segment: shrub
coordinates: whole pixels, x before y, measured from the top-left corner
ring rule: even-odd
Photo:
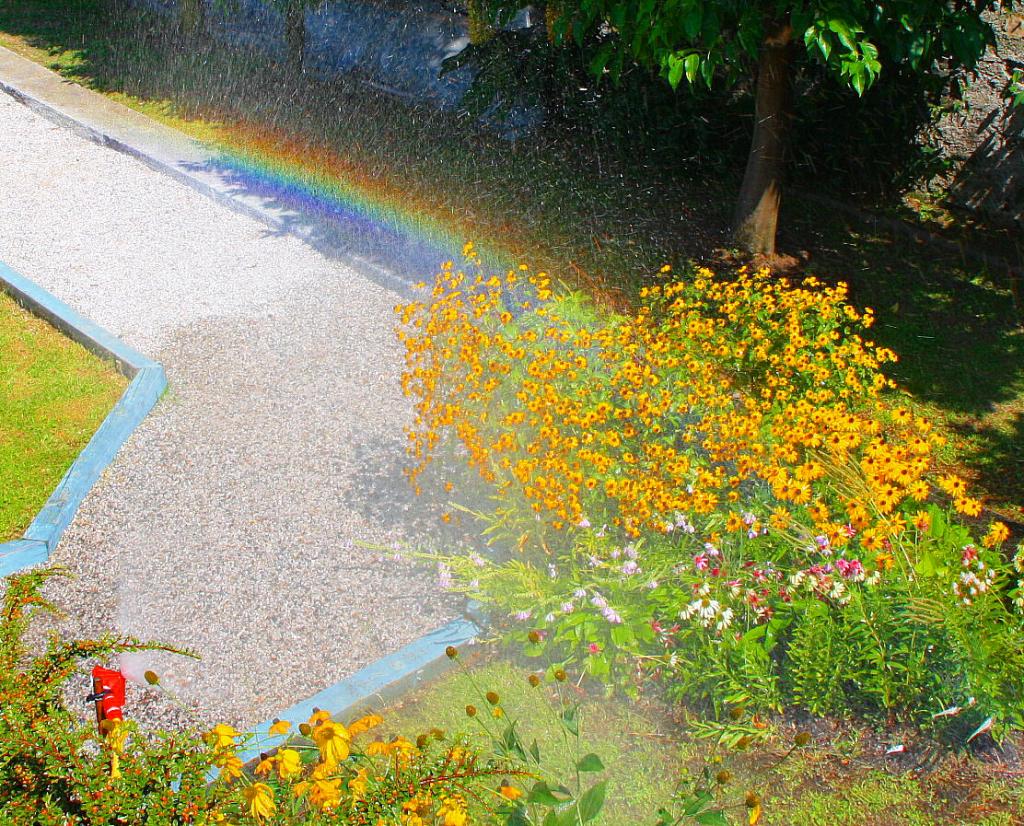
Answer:
[[[0,797],[0,822],[15,824],[211,824],[215,823],[336,824],[400,824],[404,826],[465,826],[469,824],[588,824],[602,811],[605,783],[580,780],[603,768],[596,754],[580,758],[576,782],[568,786],[544,767],[539,743],[523,744],[517,732],[517,721],[505,717],[496,693],[479,690],[480,716],[471,715],[490,737],[490,750],[461,735],[450,737],[436,728],[415,738],[370,739],[381,718],[371,714],[344,725],[318,709],[295,732],[287,722],[274,722],[272,735],[291,735],[251,765],[242,765],[241,750],[252,738],[223,723],[209,731],[141,732],[132,721],[104,721],[101,734],[65,706],[64,685],[82,658],[104,658],[121,652],[172,648],[127,637],[106,636],[98,640],[66,642],[53,634],[45,651],[33,657],[23,641],[34,615],[57,610],[40,595],[41,586],[60,571],[50,568],[8,578],[0,621]],[[555,714],[565,737],[578,737],[577,706],[562,702]],[[152,685],[160,679],[148,672]]]
[[[726,279],[703,269],[672,282],[667,267],[631,315],[600,313],[577,296],[554,296],[548,277],[522,268],[501,278],[481,274],[469,246],[470,275],[448,266],[437,277],[429,299],[398,307],[407,354],[405,389],[417,402],[410,434],[411,478],[416,485],[438,451],[452,442],[494,492],[495,508],[479,515],[499,553],[441,555],[462,590],[491,609],[512,637],[585,667],[592,675],[633,692],[644,673],[665,674],[676,695],[721,707],[738,702],[775,710],[792,704],[816,713],[885,712],[921,722],[993,718],[998,726],[1021,724],[1024,632],[1009,562],[1000,551],[1008,532],[997,522],[981,543],[954,522],[955,512],[977,517],[982,507],[955,475],[936,479],[951,505],[938,507],[933,452],[942,442],[929,422],[882,397],[894,388],[881,369],[896,356],[866,339],[874,317],[847,305],[845,285],[827,287],[811,278],[799,284],[743,269]]]

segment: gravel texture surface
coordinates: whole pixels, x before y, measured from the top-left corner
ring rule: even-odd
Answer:
[[[222,720],[247,727],[312,694],[455,616],[459,607],[438,589],[433,572],[358,543],[431,543],[429,504],[413,500],[401,475],[408,404],[399,391],[401,355],[393,334],[392,306],[400,299],[343,263],[327,259],[292,237],[281,237],[121,154],[84,141],[0,95],[0,258],[165,367],[171,391],[145,420],[83,505],[51,561],[68,566],[76,577],[47,586],[69,615],[62,628],[69,634],[94,634],[111,629],[192,649],[203,655],[200,663],[169,655],[144,659],[138,666],[156,669],[190,713],[141,688],[129,700],[129,712],[150,724]]]

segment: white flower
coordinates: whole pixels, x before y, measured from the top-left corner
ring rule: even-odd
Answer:
[[[732,609],[727,607],[721,613],[718,621],[716,625],[716,630],[720,632],[723,631],[729,627],[733,618],[733,613]]]
[[[698,609],[698,613],[703,619],[708,620],[713,619],[718,613],[721,607],[717,600],[706,598],[700,600],[700,605]]]

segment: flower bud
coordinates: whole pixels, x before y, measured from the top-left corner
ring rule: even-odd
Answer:
[[[150,685],[158,685],[160,681],[159,677],[154,671],[150,670],[146,670],[144,673],[144,678],[146,682]]]
[[[761,804],[761,800],[758,794],[752,791],[748,791],[745,797],[745,802],[746,807],[752,809],[757,807]]]
[[[539,632],[535,630],[531,630],[528,635],[529,642],[536,644],[541,641],[541,636]]]
[[[466,706],[466,714],[470,717],[474,717],[477,713],[476,707],[470,704]]]
[[[541,681],[539,677],[535,674],[530,674],[528,678],[528,683],[529,681],[530,686],[535,688],[539,686]]]
[[[299,730],[302,735],[307,737],[311,734],[312,730],[311,726],[307,723],[301,723],[299,726]]]
[[[804,731],[797,733],[794,739],[795,745],[799,747],[803,747],[807,745],[811,741],[811,737],[810,733]]]
[[[459,656],[457,648],[453,646],[447,646],[445,650],[446,656],[451,660],[455,660]]]
[[[567,678],[567,674],[563,669],[559,668],[554,673],[554,678],[560,682],[565,682]]]
[[[732,778],[732,774],[730,771],[723,769],[718,772],[715,776],[716,783],[724,785],[729,782]]]
[[[493,691],[488,691],[485,696],[487,701],[492,705],[497,705],[500,699],[498,694]]]

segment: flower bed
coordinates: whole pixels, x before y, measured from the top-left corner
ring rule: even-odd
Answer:
[[[958,477],[936,474],[932,455],[942,442],[928,421],[895,404],[878,403],[897,392],[881,369],[896,356],[867,339],[875,316],[847,305],[845,286],[827,287],[810,278],[800,284],[743,269],[725,279],[702,269],[676,281],[666,267],[632,315],[616,315],[594,308],[578,295],[554,295],[549,278],[522,267],[501,277],[480,273],[470,245],[466,269],[444,268],[424,299],[398,308],[407,355],[406,392],[416,400],[417,419],[410,431],[411,481],[417,486],[437,452],[452,445],[493,489],[495,507],[475,515],[498,552],[489,558],[474,552],[439,555],[437,561],[462,591],[488,608],[514,641],[630,693],[655,674],[676,697],[711,708],[802,709],[815,713],[881,715],[948,732],[964,741],[992,728],[999,734],[1024,722],[1024,555],[1007,550],[1008,529],[998,521],[978,540],[956,518],[979,515],[981,506]]]

